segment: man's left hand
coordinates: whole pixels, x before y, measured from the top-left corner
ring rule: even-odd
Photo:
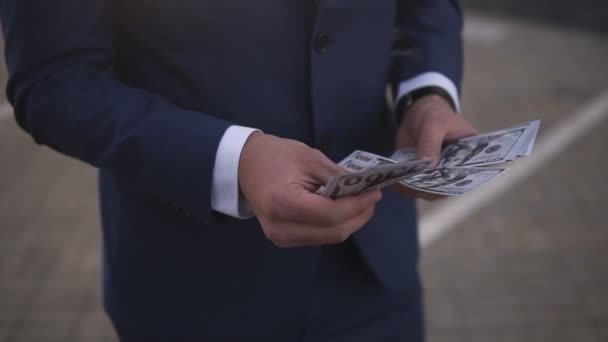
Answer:
[[[417,159],[432,159],[431,168],[436,166],[444,143],[452,142],[460,138],[479,134],[478,130],[461,116],[456,113],[448,101],[437,95],[429,95],[421,98],[405,111],[401,125],[397,133],[395,143],[397,149],[409,147],[415,147]],[[411,192],[403,186],[395,186],[391,188],[403,194],[411,196]],[[434,200],[442,197],[437,195],[429,196],[419,196],[414,194],[415,197],[419,197],[430,200]]]

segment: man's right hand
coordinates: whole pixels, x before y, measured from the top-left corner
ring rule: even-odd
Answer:
[[[239,164],[239,181],[241,191],[249,203],[258,219],[267,238],[279,247],[290,247],[334,244],[342,242],[368,222],[373,215],[375,206],[382,196],[380,191],[367,192],[356,196],[349,196],[334,200],[313,193],[332,176],[346,171],[331,161],[318,150],[296,141],[254,132],[243,147]]]

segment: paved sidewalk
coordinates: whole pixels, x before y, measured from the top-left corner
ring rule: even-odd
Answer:
[[[603,151],[608,135],[608,122],[605,122],[577,144],[564,152],[565,156],[547,165],[545,169],[525,182],[513,188],[510,193],[485,207],[477,214],[464,222],[425,251],[422,266],[426,287],[428,325],[432,342],[481,341],[539,341],[608,342],[608,225],[604,222],[605,204],[608,200],[608,181],[605,174],[608,169],[608,155]]]
[[[608,201],[608,156],[604,149],[608,144],[608,122],[603,122],[540,171],[456,227],[425,250],[421,267],[425,280],[429,342],[460,341],[608,342],[608,225],[603,221]],[[9,119],[0,121],[0,318],[0,342],[48,342],[115,341],[115,337],[100,305],[99,278],[99,220],[97,211],[95,171],[89,167],[37,146]],[[486,17],[471,15],[466,41],[467,63],[463,107],[466,115],[484,131],[538,118],[542,119],[541,137],[601,91],[608,88],[608,37]],[[437,205],[422,204],[422,215],[432,215]]]
[[[503,196],[490,203],[424,251],[422,268],[426,287],[427,321],[430,342],[492,341],[608,342],[608,226],[604,217],[608,194],[608,155],[604,150],[608,142],[608,122],[603,122],[541,170]],[[489,22],[473,17],[473,27],[491,27],[503,33],[502,38],[496,41],[479,39],[479,35],[470,34],[467,46],[468,56],[464,106],[468,116],[485,130],[542,117],[541,139],[560,122],[608,87],[608,51],[605,37],[593,37],[573,31],[561,32],[523,23]],[[423,214],[432,215],[436,205],[423,204]]]

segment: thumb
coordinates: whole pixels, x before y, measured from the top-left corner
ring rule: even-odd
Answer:
[[[321,152],[317,150],[314,150],[314,156],[308,161],[308,165],[309,175],[317,184],[321,185],[325,185],[331,177],[336,175],[345,173],[347,171],[332,161],[328,158]]]
[[[438,129],[428,128],[423,128],[419,136],[416,146],[416,155],[417,159],[426,159],[432,161],[429,167],[434,168],[437,164],[440,155],[445,134],[442,130]]]

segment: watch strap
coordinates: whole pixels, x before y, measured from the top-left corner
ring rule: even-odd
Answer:
[[[406,110],[411,107],[420,99],[426,96],[433,95],[437,95],[441,97],[447,101],[455,112],[457,110],[455,105],[454,100],[448,92],[444,89],[440,87],[436,86],[427,86],[416,89],[405,95],[400,98],[395,109],[395,116],[397,124],[400,125],[403,119]]]

